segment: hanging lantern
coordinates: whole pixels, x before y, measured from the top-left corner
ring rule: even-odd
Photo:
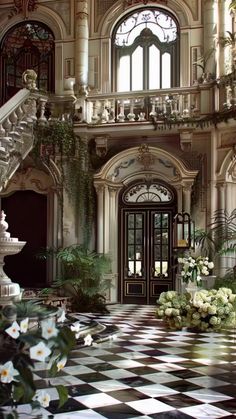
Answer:
[[[177,213],[174,218],[173,233],[173,248],[178,249],[185,249],[194,248],[194,223],[191,219],[189,214],[185,212],[183,213]]]

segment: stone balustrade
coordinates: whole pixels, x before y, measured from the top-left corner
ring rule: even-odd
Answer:
[[[123,93],[97,94],[95,95],[89,94],[87,98],[87,103],[86,122],[90,124],[103,124],[116,123],[143,122],[152,121],[157,119],[172,118],[176,120],[185,118],[186,119],[207,115],[213,112],[214,107],[213,100],[214,93],[212,84],[199,85],[186,88],[182,88],[142,91]]]
[[[21,161],[25,158],[32,148],[34,143],[33,130],[34,123],[42,124],[46,124],[45,109],[47,97],[31,86],[27,86],[18,92],[7,102],[0,108],[0,190],[4,187],[20,165]]]

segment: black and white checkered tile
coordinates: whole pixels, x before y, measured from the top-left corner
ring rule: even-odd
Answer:
[[[178,418],[183,419],[194,418],[198,419],[213,418],[236,418],[236,330],[225,331],[221,333],[204,333],[198,334],[186,331],[167,331],[164,327],[162,321],[155,318],[155,306],[121,305],[110,305],[110,315],[99,316],[89,316],[108,325],[114,324],[119,327],[120,331],[116,338],[90,347],[79,347],[72,352],[70,359],[57,378],[51,380],[51,384],[65,384],[68,388],[70,397],[67,402],[62,408],[58,409],[57,393],[55,389],[49,389],[51,397],[50,407],[41,410],[44,418],[67,419],[75,418],[82,419],[100,419],[104,418],[113,419],[156,419]],[[44,365],[39,363],[35,372],[35,379],[39,388],[46,388]],[[20,410],[25,413],[30,412],[28,405],[21,405]]]

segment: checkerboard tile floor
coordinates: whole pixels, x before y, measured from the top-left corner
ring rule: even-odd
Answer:
[[[225,331],[221,333],[204,333],[198,334],[186,331],[167,331],[164,327],[161,320],[157,320],[154,314],[155,306],[129,305],[109,305],[110,315],[96,316],[90,315],[91,319],[95,318],[105,324],[110,325],[114,324],[119,327],[120,332],[116,338],[90,347],[80,347],[73,351],[67,365],[61,372],[58,378],[51,380],[52,384],[65,384],[68,388],[70,397],[67,402],[62,408],[58,409],[57,396],[55,389],[50,389],[51,399],[50,406],[42,411],[44,418],[67,419],[73,418],[84,419],[126,419],[130,418],[137,419],[158,419],[177,418],[183,419],[194,418],[198,419],[213,418],[236,418],[236,330]],[[34,374],[39,388],[45,388],[45,372],[40,364]],[[27,413],[28,406],[21,405],[21,411]]]

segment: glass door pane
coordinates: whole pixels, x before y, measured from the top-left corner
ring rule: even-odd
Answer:
[[[171,55],[168,53],[164,53],[162,56],[162,88],[170,88],[171,86]]]
[[[130,91],[130,56],[128,55],[124,55],[126,56],[122,56],[119,61],[118,76],[118,92],[121,92]]]
[[[138,278],[142,277],[143,273],[143,265],[144,243],[144,238],[143,240],[144,233],[143,229],[144,225],[144,219],[143,221],[144,214],[140,213],[128,213],[127,216],[127,253],[126,257],[128,270],[127,276],[131,278]]]
[[[139,46],[135,50],[132,55],[132,91],[141,90],[143,90],[143,48]],[[126,77],[129,77],[129,74],[127,74]]]
[[[160,89],[160,52],[158,48],[154,45],[152,45],[149,49],[149,84],[148,88],[151,89]]]
[[[170,256],[169,248],[170,240],[170,214],[166,212],[152,212],[152,223],[151,221],[153,247],[152,252],[152,269],[153,277],[161,279],[168,278],[169,274]]]

